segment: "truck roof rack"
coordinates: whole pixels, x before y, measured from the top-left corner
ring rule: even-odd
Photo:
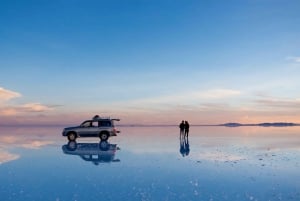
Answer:
[[[96,115],[91,119],[95,120],[104,119],[108,119],[116,121],[120,121],[120,119],[116,118],[111,119],[110,117],[101,117],[98,115]]]

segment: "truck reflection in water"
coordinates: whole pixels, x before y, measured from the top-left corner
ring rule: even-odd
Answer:
[[[116,145],[118,144],[110,144],[109,142],[105,141],[101,141],[98,143],[78,143],[75,141],[70,141],[69,143],[62,146],[62,151],[63,149],[64,154],[75,155],[77,155],[83,159],[83,160],[92,162],[93,164],[98,165],[101,163],[120,162],[120,160],[119,159],[115,159],[114,160],[116,151],[121,149]]]

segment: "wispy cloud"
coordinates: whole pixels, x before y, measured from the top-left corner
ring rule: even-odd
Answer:
[[[286,60],[298,63],[300,63],[300,57],[296,57],[290,56],[285,58],[287,59]]]
[[[180,93],[164,96],[154,97],[146,99],[142,99],[131,101],[131,104],[138,105],[160,104],[178,105],[185,104],[195,103],[198,102],[198,103],[204,100],[206,101],[209,100],[217,100],[229,98],[240,95],[242,93],[241,92],[237,90],[227,89],[213,89],[211,90],[207,90],[203,91],[199,90],[192,91]]]
[[[0,107],[0,113],[5,116],[11,116],[19,114],[30,113],[37,112],[38,113],[50,111],[54,110],[55,107],[58,107],[56,106],[52,106],[44,105],[40,103],[28,103],[26,104],[14,106],[4,106]]]
[[[37,102],[21,104],[12,103],[11,99],[18,98],[22,97],[22,95],[18,92],[13,91],[0,87],[0,115],[3,116],[12,116],[22,114],[37,113],[46,112],[54,110],[54,108],[59,106],[61,105],[47,105]]]
[[[21,94],[20,93],[5,89],[1,87],[0,88],[0,101],[7,101],[11,99],[21,97]]]
[[[265,107],[281,109],[300,109],[300,100],[298,99],[287,99],[269,98],[264,98],[266,99],[262,99],[256,100],[256,103],[261,106]]]
[[[241,94],[241,92],[237,90],[227,89],[216,89],[212,90],[205,91],[201,93],[200,93],[202,98],[215,99],[220,99],[236,96]]]
[[[19,107],[25,111],[32,112],[42,112],[49,111],[53,110],[53,107],[41,104],[42,103],[29,103],[25,104]]]

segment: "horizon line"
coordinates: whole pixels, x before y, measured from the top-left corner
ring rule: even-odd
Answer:
[[[252,123],[246,123],[230,122],[226,122],[228,123],[212,124],[190,124],[190,126],[200,126],[198,127],[205,126],[219,126],[230,127],[249,126],[258,126],[283,127],[296,126],[300,126],[300,123],[288,122],[272,122]],[[65,124],[56,124],[50,123],[52,124],[0,124],[0,127],[56,127],[58,126],[65,127],[69,125]],[[120,125],[116,125],[116,127],[169,127],[178,126],[178,124],[118,124]]]

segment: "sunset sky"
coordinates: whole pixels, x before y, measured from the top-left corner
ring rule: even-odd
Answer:
[[[55,0],[15,0],[0,0],[0,125],[20,124],[53,125],[76,124],[95,115],[116,117],[121,118],[122,124],[175,124],[184,119],[193,124],[212,124],[228,122],[254,123],[284,121],[300,123],[300,0],[231,0],[227,1],[173,0],[118,0],[107,1]]]

